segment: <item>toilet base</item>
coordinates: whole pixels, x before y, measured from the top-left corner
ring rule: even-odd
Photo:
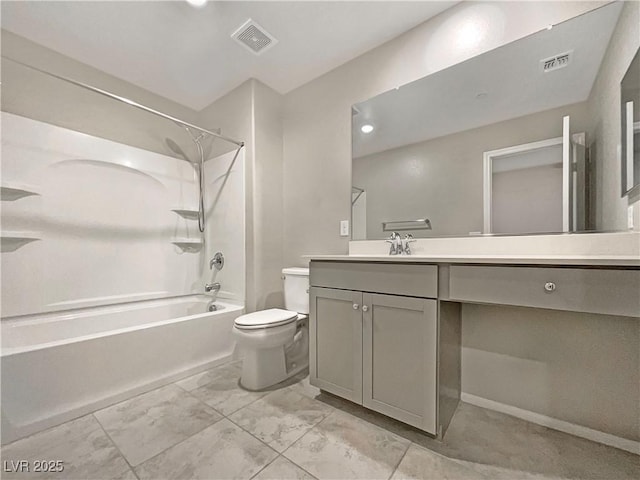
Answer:
[[[275,384],[287,378],[284,350],[283,346],[266,349],[255,350],[253,349],[245,349],[240,382],[243,387],[249,390],[259,390]]]
[[[243,362],[240,384],[244,389],[255,391],[262,390],[277,384],[299,373],[309,366],[308,349],[308,330],[306,322],[300,322],[297,326],[295,335],[291,334],[292,341],[285,345],[274,346],[267,348],[243,348]]]
[[[244,389],[250,391],[263,391],[271,387],[287,380],[288,379],[293,377],[308,368],[309,364],[307,363],[296,367],[295,369],[288,373],[287,373],[285,377],[275,383],[258,388],[252,388],[244,383],[245,376],[243,374],[239,380],[239,385]]]

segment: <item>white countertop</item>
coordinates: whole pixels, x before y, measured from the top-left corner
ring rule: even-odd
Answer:
[[[495,264],[528,265],[593,266],[626,267],[640,267],[640,256],[584,255],[497,255],[373,255],[357,255],[306,255],[302,257],[312,261],[337,261],[370,262],[415,263],[448,263],[471,264]]]
[[[434,237],[416,240],[411,246],[412,255],[389,255],[389,245],[382,240],[354,241],[349,242],[349,255],[307,255],[303,257],[310,260],[365,262],[390,262],[480,264],[582,266],[640,268],[640,231],[626,232],[507,236]]]

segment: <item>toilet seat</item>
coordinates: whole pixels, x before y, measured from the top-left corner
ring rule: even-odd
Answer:
[[[253,330],[271,328],[286,325],[295,321],[299,318],[297,312],[274,308],[243,315],[235,319],[234,323],[235,327],[241,330]]]

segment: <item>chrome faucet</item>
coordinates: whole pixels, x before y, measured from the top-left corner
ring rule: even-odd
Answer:
[[[409,255],[411,255],[410,243],[412,243],[416,241],[413,237],[411,233],[407,233],[402,241],[401,247],[402,251],[402,254]]]
[[[395,232],[391,232],[390,238],[385,241],[390,244],[390,248],[389,255],[397,255],[402,253],[402,241],[399,233]]]
[[[218,293],[221,287],[221,286],[219,282],[214,282],[216,283],[209,284],[205,284],[205,292],[211,292]]]

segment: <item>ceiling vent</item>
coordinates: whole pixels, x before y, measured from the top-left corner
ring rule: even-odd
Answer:
[[[561,54],[556,55],[540,61],[541,67],[543,72],[548,72],[552,71],[568,66],[571,60],[572,55],[573,51],[569,51]]]
[[[277,43],[277,40],[255,21],[249,19],[234,32],[231,37],[243,46],[256,55],[260,55]]]

